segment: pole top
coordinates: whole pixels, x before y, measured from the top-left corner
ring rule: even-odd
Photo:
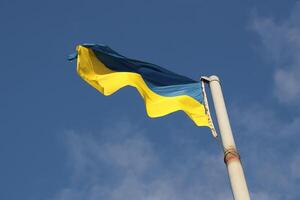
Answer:
[[[221,82],[220,81],[220,80],[218,76],[214,75],[213,75],[209,77],[210,82],[215,81]]]
[[[201,76],[201,80],[205,81],[206,82],[218,81],[220,84],[220,80],[218,76],[214,75],[213,75],[209,77],[205,76]]]

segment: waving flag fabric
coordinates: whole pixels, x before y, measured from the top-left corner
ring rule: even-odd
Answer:
[[[127,86],[135,87],[143,98],[145,103],[147,113],[151,117],[160,117],[179,110],[183,111],[199,126],[206,126],[210,127],[209,123],[209,119],[203,104],[204,103],[201,88],[201,83],[186,77],[177,74],[153,64],[124,57],[107,46],[92,44],[86,44],[77,46],[77,53],[68,59],[71,60],[77,58],[77,71],[80,77],[103,94],[107,96],[112,94],[121,88]]]

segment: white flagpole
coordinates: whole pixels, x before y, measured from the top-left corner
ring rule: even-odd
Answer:
[[[203,77],[203,79],[209,82],[210,87],[215,110],[220,132],[221,137],[224,151],[224,161],[227,166],[228,175],[230,180],[232,192],[235,200],[250,200],[250,197],[247,186],[243,170],[240,160],[240,157],[236,147],[229,120],[223,96],[219,78],[216,76],[210,76],[209,78]]]

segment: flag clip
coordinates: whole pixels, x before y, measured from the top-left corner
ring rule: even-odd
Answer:
[[[209,82],[211,80],[208,77],[204,76],[202,76],[201,79],[201,85],[204,102],[204,106],[206,111],[206,113],[208,116],[209,126],[211,130],[213,136],[216,138],[218,137],[218,135],[213,122],[211,116],[208,102],[206,93],[205,88],[205,83]]]

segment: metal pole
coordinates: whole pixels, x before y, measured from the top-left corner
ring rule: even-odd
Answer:
[[[206,79],[209,83],[214,104],[217,119],[218,123],[224,151],[224,161],[227,166],[228,175],[230,180],[232,192],[235,200],[250,200],[250,197],[247,186],[243,170],[240,160],[240,157],[236,147],[229,120],[222,92],[219,78],[216,76],[211,76]]]

